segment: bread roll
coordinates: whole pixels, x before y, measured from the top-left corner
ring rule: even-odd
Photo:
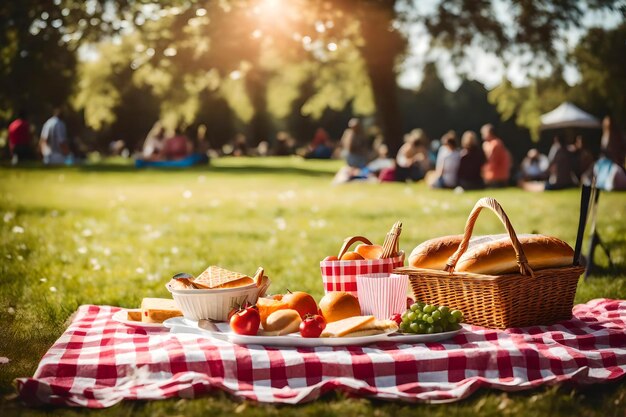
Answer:
[[[462,240],[463,235],[451,235],[428,240],[417,246],[412,252],[409,257],[409,266],[420,268],[439,270],[444,270],[449,257],[457,250]],[[472,237],[468,246],[468,249],[481,244],[506,238],[509,236],[505,234],[499,234],[497,235],[488,235]]]
[[[264,328],[263,335],[270,336],[280,336],[299,331],[299,327],[301,322],[301,318],[299,314],[296,310],[288,309],[283,310],[279,310],[272,313],[268,316]]]
[[[460,258],[455,268],[456,272],[467,272],[491,275],[495,275],[520,272],[512,242],[507,237],[471,247]],[[541,235],[520,235],[518,238],[522,246],[531,269],[536,270],[565,266],[573,264],[573,249],[565,242],[557,238]]]
[[[360,316],[361,312],[360,305],[356,297],[349,293],[340,291],[327,293],[319,302],[319,309],[326,322],[329,323],[355,316]]]

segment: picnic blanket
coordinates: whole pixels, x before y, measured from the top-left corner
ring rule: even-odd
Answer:
[[[126,326],[111,319],[118,308],[89,305],[80,307],[71,325],[44,356],[34,376],[17,380],[18,391],[24,402],[31,404],[53,404],[99,408],[111,406],[125,399],[161,399],[175,397],[191,398],[215,390],[223,390],[238,397],[262,402],[295,404],[314,400],[326,392],[338,390],[352,394],[390,400],[434,402],[449,402],[467,397],[483,386],[512,392],[567,381],[581,384],[601,383],[622,378],[626,370],[626,300],[597,299],[574,307],[572,320],[550,326],[497,330],[468,326],[454,338],[439,343],[411,344],[382,343],[359,347],[282,348],[234,345],[228,342],[184,334],[171,334],[164,330],[147,330]]]

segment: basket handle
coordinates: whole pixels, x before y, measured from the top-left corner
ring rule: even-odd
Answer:
[[[342,259],[341,258],[350,247],[350,246],[356,242],[362,242],[368,245],[371,245],[372,243],[370,240],[362,236],[353,236],[345,239],[343,244],[337,257],[338,259]]]
[[[518,239],[515,231],[501,205],[493,198],[486,197],[481,199],[476,203],[469,216],[465,226],[464,236],[457,250],[448,260],[446,264],[445,270],[452,273],[459,259],[467,250],[472,233],[479,214],[483,208],[487,208],[493,211],[504,225],[511,240],[516,256],[517,263],[522,275],[529,275],[534,277],[534,273],[529,265],[521,244]]]

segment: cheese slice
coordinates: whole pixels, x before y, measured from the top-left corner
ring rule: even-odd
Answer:
[[[321,335],[321,337],[357,337],[373,335],[385,333],[391,331],[397,330],[398,328],[397,324],[391,320],[376,320],[374,316],[354,316],[334,322],[328,323]]]
[[[143,298],[141,306],[141,321],[147,323],[161,323],[170,318],[181,316],[184,314],[179,309],[173,299],[153,298]]]
[[[356,331],[365,327],[369,323],[375,321],[375,316],[354,316],[326,324],[326,328],[322,331],[321,337],[342,337],[349,333]]]

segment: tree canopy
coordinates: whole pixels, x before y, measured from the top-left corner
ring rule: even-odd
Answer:
[[[127,100],[138,95],[157,102],[158,113],[167,125],[194,124],[207,103],[226,103],[240,126],[245,126],[252,141],[267,140],[273,127],[296,112],[306,118],[322,118],[327,108],[338,112],[349,106],[354,115],[375,115],[393,152],[401,144],[404,125],[397,92],[398,63],[407,53],[406,25],[424,25],[433,47],[450,51],[456,63],[468,58],[472,46],[496,53],[505,61],[513,56],[524,57],[529,65],[536,59],[552,69],[551,77],[536,77],[528,88],[515,89],[506,81],[489,95],[504,118],[515,117],[516,122],[536,133],[538,114],[568,94],[591,97],[624,114],[624,97],[617,97],[614,86],[624,79],[623,53],[621,59],[611,55],[615,48],[624,48],[623,29],[610,33],[600,29],[592,29],[570,56],[561,48],[568,28],[577,27],[587,10],[610,10],[626,15],[626,4],[623,0],[589,1],[565,0],[529,1],[440,0],[427,5],[411,0],[169,0],[156,3],[141,0],[71,1],[40,2],[27,0],[0,4],[0,58],[3,64],[0,70],[0,108],[8,109],[0,117],[8,118],[19,107],[36,103],[36,113],[46,113],[51,105],[71,99],[75,107],[84,113],[85,123],[95,130],[106,130],[116,123]],[[578,63],[587,91],[569,90],[560,73],[566,60]],[[86,47],[93,58],[77,64],[78,52]],[[435,111],[428,103],[419,103],[424,114]],[[429,77],[426,73],[424,88],[429,88]]]

